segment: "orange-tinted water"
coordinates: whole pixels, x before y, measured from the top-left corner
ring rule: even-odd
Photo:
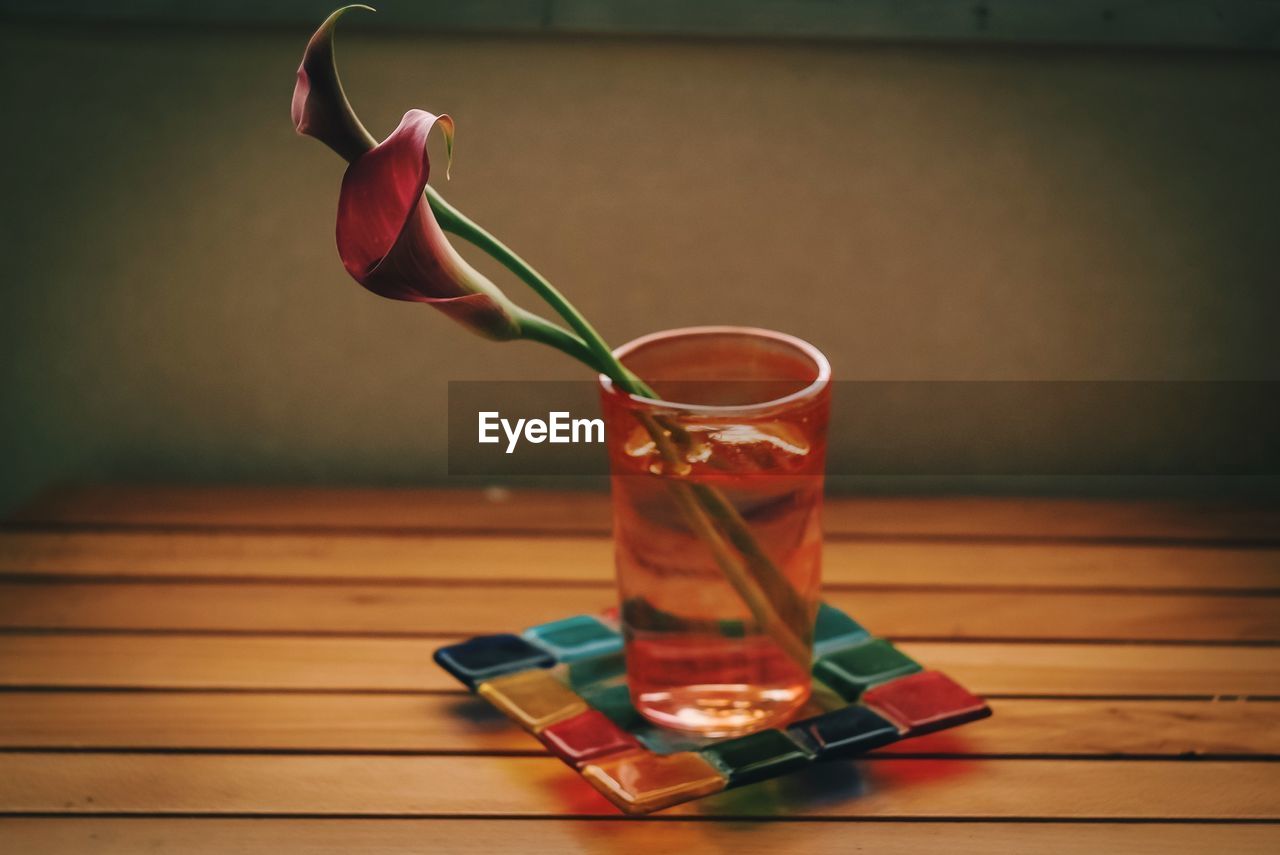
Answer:
[[[617,567],[624,630],[627,640],[627,669],[633,704],[650,720],[666,726],[716,735],[729,735],[775,724],[802,705],[810,693],[809,667],[790,659],[757,622],[701,540],[688,529],[662,478],[617,475],[614,479]],[[808,643],[820,585],[820,483],[811,478],[775,476],[737,479],[747,484],[730,490],[731,477],[709,477],[736,506],[759,543],[806,606],[806,620],[791,630]]]

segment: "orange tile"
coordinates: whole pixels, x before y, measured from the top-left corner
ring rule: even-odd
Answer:
[[[584,712],[589,708],[583,700],[546,670],[538,669],[500,677],[481,683],[476,692],[530,732],[538,733],[547,726]]]
[[[639,751],[610,758],[585,766],[581,773],[592,785],[621,810],[629,814],[644,814],[723,790],[727,784],[726,778],[697,753],[689,752],[661,755],[646,751]]]

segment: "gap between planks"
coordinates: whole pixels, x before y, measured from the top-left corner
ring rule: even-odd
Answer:
[[[21,634],[0,636],[0,686],[21,687],[351,691],[412,692],[457,690],[457,684],[430,660],[435,649],[458,639],[416,639],[168,636],[164,637]],[[1206,697],[1280,696],[1280,664],[1273,648],[1188,646],[1171,649],[1147,645],[984,642],[910,642],[899,646],[928,667],[943,671],[980,694]]]
[[[77,855],[90,850],[100,855],[134,855],[139,852],[223,855],[231,850],[244,855],[286,855],[297,852],[317,853],[378,852],[387,855],[420,855],[429,839],[435,852],[519,852],[531,855],[571,855],[575,853],[704,852],[739,855],[772,855],[793,850],[800,839],[807,855],[848,855],[851,836],[856,836],[858,848],[886,855],[915,855],[936,849],[940,840],[949,841],[948,851],[1009,855],[1048,851],[1061,855],[1095,855],[1099,852],[1124,852],[1133,855],[1200,855],[1209,851],[1269,855],[1280,848],[1280,828],[1268,825],[1069,823],[957,823],[862,821],[853,829],[842,823],[785,821],[732,823],[657,818],[641,821],[538,819],[535,824],[519,819],[156,819],[156,818],[0,819],[0,840],[9,840],[14,851]]]
[[[612,583],[612,543],[606,537],[422,535],[395,538],[345,534],[323,537],[279,534],[0,531],[0,574],[40,577],[227,579],[464,582]],[[1219,590],[1280,590],[1280,550],[1126,545],[1032,544],[870,543],[829,540],[824,547],[824,582],[832,586],[994,586],[1036,588]]]
[[[465,490],[135,486],[79,486],[50,491],[12,517],[21,524],[76,526],[308,529],[379,529],[391,531],[471,530],[609,532],[610,520],[608,498],[604,493],[513,489]],[[865,497],[829,496],[823,517],[826,529],[835,535],[929,537],[986,537],[1251,542],[1280,542],[1280,508],[1269,505],[1214,501],[952,497]]]
[[[0,753],[0,813],[343,814],[363,813],[422,816],[613,815],[616,811],[558,759],[535,757],[352,756]],[[1240,820],[1280,820],[1280,764],[1218,761],[1183,763],[1138,760],[1110,763],[1076,760],[898,759],[877,756],[854,763],[819,764],[784,778],[671,808],[664,816],[738,817],[1017,818]]]
[[[970,822],[960,823],[860,821],[854,829],[843,823],[778,820],[760,823],[700,821],[659,816],[644,821],[539,819],[534,822],[518,819],[273,819],[76,818],[0,819],[0,837],[13,852],[39,852],[45,855],[135,855],[142,850],[160,855],[288,855],[299,852],[320,853],[378,852],[387,855],[421,855],[428,840],[431,851],[488,853],[516,851],[530,855],[573,855],[577,853],[708,852],[724,855],[771,855],[794,850],[801,839],[805,855],[848,855],[853,837],[859,850],[888,855],[913,855],[936,850],[940,841],[948,841],[948,851],[1008,855],[1047,851],[1061,855],[1095,855],[1099,852],[1123,852],[1129,855],[1201,855],[1206,852],[1231,852],[1240,855],[1270,855],[1280,848],[1280,827],[1270,825]]]
[[[79,692],[6,692],[0,701],[0,750],[166,750],[189,751],[492,754],[544,754],[543,746],[480,700],[464,693],[435,695],[242,694]],[[1280,758],[1280,703],[1229,701],[992,699],[993,717],[957,730],[912,739],[883,750],[881,754],[949,756],[1048,756],[1178,758]]]
[[[612,601],[611,592],[594,587],[482,586],[456,585],[441,587],[358,585],[221,584],[0,582],[0,627],[12,630],[142,630],[383,634],[408,633],[439,635],[513,631],[576,613],[598,612]],[[880,635],[891,637],[954,639],[1078,640],[1275,643],[1280,640],[1280,598],[1250,596],[1060,592],[1030,595],[1023,592],[939,590],[922,597],[888,591],[830,591],[826,598]]]

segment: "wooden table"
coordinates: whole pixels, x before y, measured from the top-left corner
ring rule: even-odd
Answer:
[[[95,488],[63,491],[31,506],[0,530],[0,846],[3,853],[560,852],[1198,852],[1280,852],[1280,514],[1274,508],[1156,503],[934,499],[833,501],[828,510],[827,596],[871,627],[991,699],[994,718],[775,783],[731,792],[638,821],[627,820],[526,736],[457,688],[429,659],[434,648],[464,635],[516,628],[609,604],[612,596],[608,503],[599,495],[471,492]]]

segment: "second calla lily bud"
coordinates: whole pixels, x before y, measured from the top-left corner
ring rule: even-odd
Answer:
[[[440,126],[450,141],[452,134],[452,120],[419,110],[410,110],[391,136],[352,162],[343,177],[337,220],[337,244],[342,263],[351,276],[372,292],[388,298],[430,304],[474,331],[494,339],[519,338],[518,311],[493,283],[468,264],[448,242],[423,195],[430,172],[426,143],[432,127]]]
[[[451,154],[453,131],[451,118],[411,109],[391,135],[375,146],[346,100],[333,62],[333,27],[345,8],[330,16],[309,42],[297,78],[291,111],[297,132],[320,139],[350,162],[341,184],[336,233],[339,255],[348,273],[368,290],[386,298],[430,304],[481,336],[500,340],[521,338],[521,313],[489,279],[469,265],[449,243],[424,197],[430,171],[427,143],[431,129],[440,126]]]

